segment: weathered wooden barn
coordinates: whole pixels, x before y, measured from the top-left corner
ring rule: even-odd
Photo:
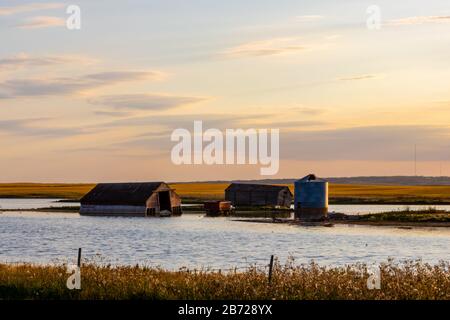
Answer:
[[[181,200],[177,193],[164,182],[146,182],[144,183],[100,183],[84,196],[80,201],[80,214],[85,215],[114,215],[137,216],[156,216],[179,215],[182,213],[181,206]]]
[[[283,186],[259,184],[233,183],[225,189],[225,200],[230,201],[235,206],[271,206],[290,207],[293,197],[292,193],[287,186]]]

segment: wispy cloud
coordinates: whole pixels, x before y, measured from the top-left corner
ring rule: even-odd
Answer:
[[[119,109],[155,110],[165,110],[175,108],[184,105],[201,102],[207,100],[206,98],[199,97],[179,96],[163,94],[125,94],[121,95],[112,95],[104,96],[88,100],[90,103],[95,104],[109,106]]]
[[[97,60],[82,56],[60,55],[36,56],[32,56],[25,53],[21,53],[10,57],[0,58],[0,69],[15,69],[25,67],[40,67],[45,66],[65,64],[72,63],[82,64],[82,65],[95,63]]]
[[[407,161],[413,158],[415,144],[421,145],[422,160],[431,160],[442,159],[447,156],[448,149],[442,141],[448,141],[450,134],[450,128],[442,126],[432,126],[416,125],[398,126],[370,126],[324,130],[315,130],[298,132],[284,132],[281,137],[281,143],[282,157],[300,160],[352,160],[375,161]],[[308,150],[308,152],[299,152],[302,150]]]
[[[155,126],[163,127],[167,128],[167,132],[171,132],[173,129],[180,128],[189,128],[193,126],[193,121],[201,119],[204,123],[205,127],[223,129],[232,127],[239,128],[253,127],[256,120],[265,120],[274,115],[272,114],[236,114],[210,113],[194,114],[191,113],[187,114],[182,114],[168,115],[164,114],[139,116],[125,119],[117,119],[101,124],[96,125],[96,127],[110,128],[125,127],[132,127],[134,128],[143,127],[147,128]]]
[[[296,20],[300,22],[308,22],[321,20],[325,18],[323,15],[301,15],[296,17]]]
[[[0,84],[0,96],[10,98],[31,96],[62,95],[72,94],[84,90],[92,90],[103,86],[112,85],[124,82],[148,80],[160,80],[165,74],[155,71],[113,71],[89,74],[77,77],[63,77],[51,79],[19,79],[7,80]]]
[[[43,125],[43,123],[52,119],[48,118],[25,118],[23,119],[0,120],[0,133],[4,133],[19,136],[44,137],[64,137],[76,135],[89,133],[89,130],[84,128],[65,127],[50,125]]]
[[[397,19],[394,19],[387,22],[386,25],[391,26],[413,25],[418,25],[432,23],[449,23],[450,21],[450,15],[445,15],[447,16],[416,16]]]
[[[65,26],[66,24],[65,20],[63,18],[50,16],[38,16],[26,20],[26,21],[21,24],[20,24],[16,27],[23,29],[36,29],[41,28],[56,27]]]
[[[94,113],[95,115],[107,117],[115,117],[120,118],[130,116],[132,115],[132,112],[126,111],[120,111],[112,110],[114,111],[108,110],[95,110]]]
[[[326,110],[320,108],[316,108],[305,106],[298,106],[294,107],[286,108],[286,110],[294,113],[303,115],[312,116],[318,115],[322,114],[326,112]]]
[[[276,38],[267,40],[255,41],[242,44],[229,49],[224,52],[224,55],[231,58],[236,57],[256,57],[277,55],[300,52],[299,51],[307,50],[307,46],[298,38]]]
[[[28,12],[37,11],[43,10],[56,9],[64,7],[64,3],[28,3],[30,4],[19,5],[7,7],[0,7],[0,16],[6,16],[11,15]]]
[[[346,77],[339,78],[338,80],[343,81],[355,81],[362,80],[375,79],[380,77],[379,75],[373,74],[366,74],[362,75],[358,75]]]
[[[164,73],[157,71],[110,71],[108,72],[104,72],[89,74],[80,78],[82,79],[103,82],[103,81],[108,82],[137,81],[138,80],[154,80],[154,81],[163,79],[166,75]]]

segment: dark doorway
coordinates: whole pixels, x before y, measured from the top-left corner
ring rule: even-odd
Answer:
[[[159,198],[160,211],[166,210],[171,211],[170,192],[168,191],[158,192]]]

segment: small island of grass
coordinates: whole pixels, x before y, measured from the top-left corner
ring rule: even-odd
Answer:
[[[337,223],[357,224],[374,225],[414,226],[437,226],[450,227],[450,211],[440,210],[431,207],[423,210],[412,210],[408,208],[401,210],[380,213],[357,215],[333,214],[330,215],[330,221]]]

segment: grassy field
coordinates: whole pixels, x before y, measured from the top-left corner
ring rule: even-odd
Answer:
[[[450,203],[450,186],[390,186],[368,185],[350,185],[330,184],[330,203],[374,203],[425,204]],[[60,198],[77,200],[94,187],[94,184],[42,184],[17,183],[13,184],[0,184],[0,197],[5,198],[27,198],[31,197],[50,198]],[[224,199],[224,190],[229,184],[211,183],[184,183],[171,185],[181,196],[185,202],[212,199]]]
[[[0,198],[57,198],[78,200],[86,193],[91,190],[94,186],[93,184],[48,184],[26,183],[12,183],[6,184],[0,184]]]
[[[450,283],[449,262],[433,266],[416,262],[406,262],[399,265],[388,262],[380,266],[381,289],[368,290],[367,283],[370,274],[364,264],[344,267],[325,268],[312,263],[308,265],[295,266],[291,263],[282,266],[276,263],[271,283],[268,283],[267,270],[251,268],[241,272],[195,271],[186,270],[172,271],[141,267],[118,267],[91,265],[83,265],[81,271],[81,290],[70,291],[66,287],[67,274],[65,266],[44,266],[0,264],[0,299],[201,299],[235,299],[239,300],[254,299],[416,299],[450,299]]]
[[[450,186],[390,186],[368,185],[350,185],[330,184],[329,191],[330,203],[425,203],[450,203]],[[224,199],[224,190],[229,184],[220,184],[194,183],[192,184],[174,184],[173,186],[182,197],[186,199]],[[291,184],[290,188],[293,193],[293,187]]]

